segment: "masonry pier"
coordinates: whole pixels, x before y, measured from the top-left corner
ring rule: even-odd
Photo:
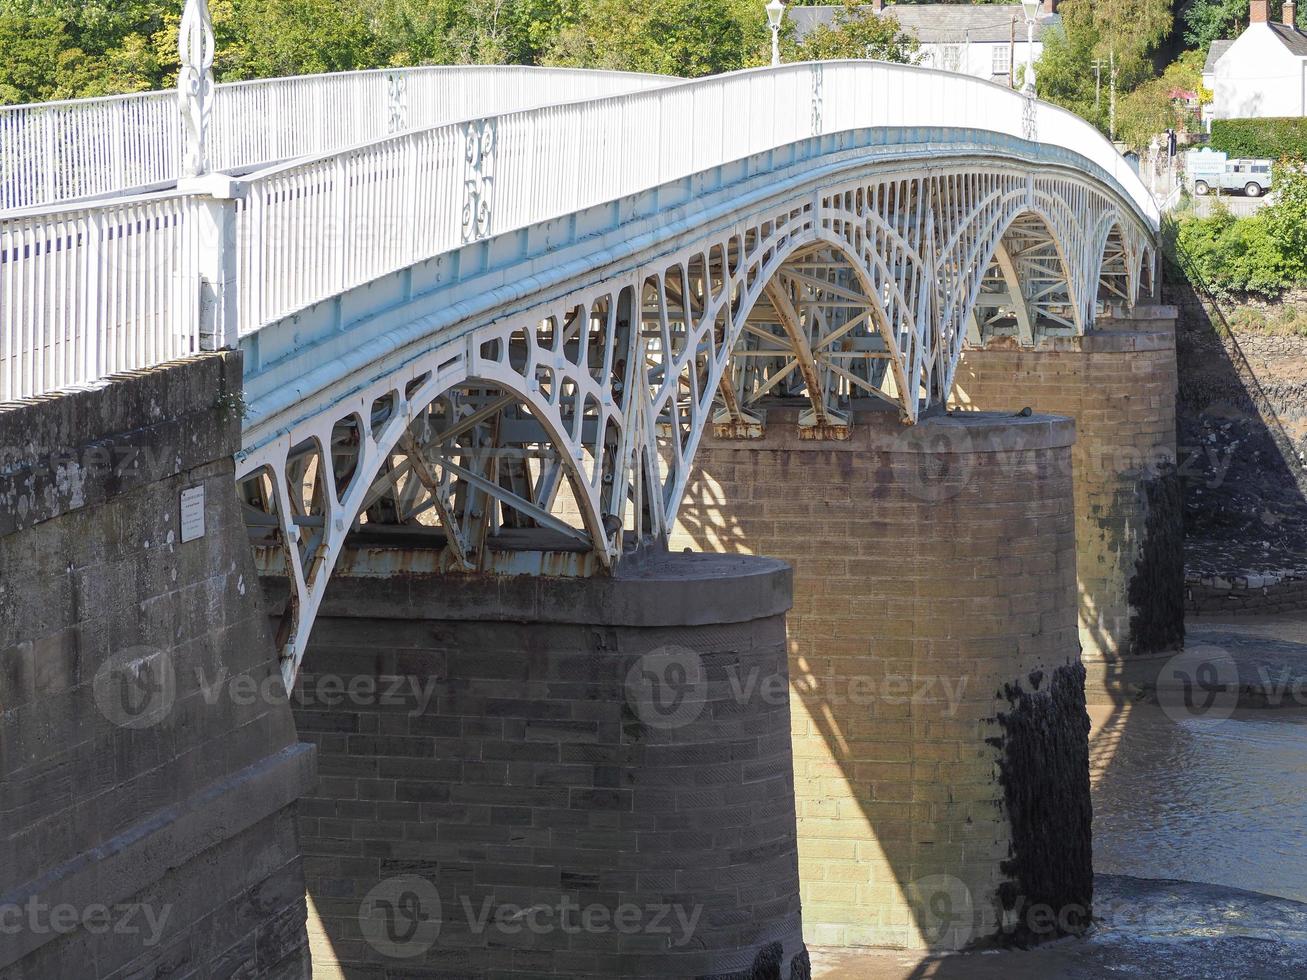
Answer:
[[[1091,688],[1123,689],[1131,659],[1170,653],[1182,645],[1184,593],[1181,481],[1176,471],[1176,394],[1175,307],[1141,305],[1127,315],[1100,318],[1095,331],[1078,337],[1042,337],[1031,347],[1020,347],[1014,338],[994,338],[982,348],[967,350],[957,371],[953,402],[960,408],[1015,411],[1025,407],[1075,418],[1078,438],[1074,456],[1080,641]]]
[[[86,389],[8,404],[0,412],[0,837],[0,976],[8,978],[253,977],[298,980],[309,975],[304,883],[295,820],[297,799],[313,779],[313,750],[297,740],[241,514],[232,488],[241,421],[229,393],[241,391],[240,354],[210,354],[100,381]]]
[[[1086,713],[1076,625],[1075,540],[1071,464],[1074,423],[1058,416],[941,415],[904,428],[893,411],[854,412],[848,440],[809,440],[798,424],[801,408],[769,406],[762,439],[739,440],[705,437],[673,544],[731,553],[761,552],[793,563],[796,601],[788,621],[800,869],[806,937],[815,944],[957,948],[996,934],[1031,940],[1025,909],[1041,904],[1064,913],[1053,931],[1073,931],[1087,924],[1092,886]]]
[[[463,975],[593,977],[806,977],[800,917],[785,629],[792,574],[779,560],[745,557],[665,555],[626,562],[617,576],[580,579],[406,574],[368,578],[368,562],[393,573],[395,558],[381,550],[351,555],[351,574],[334,576],[304,662],[293,704],[301,736],[318,745],[320,788],[301,803],[315,969],[353,974],[387,967]]]

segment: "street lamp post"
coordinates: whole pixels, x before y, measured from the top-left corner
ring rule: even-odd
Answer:
[[[1021,0],[1028,32],[1027,59],[1023,91],[1031,95],[1035,93],[1034,40],[1034,31],[1041,5],[1041,0]]]
[[[779,42],[779,33],[784,15],[785,6],[782,0],[770,0],[765,7],[771,31],[772,57],[771,65],[776,68],[781,64]]]

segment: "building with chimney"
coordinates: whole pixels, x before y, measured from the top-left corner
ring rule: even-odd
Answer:
[[[869,6],[881,15],[894,17],[906,32],[915,36],[922,47],[916,63],[1008,84],[1019,83],[1030,52],[1026,20],[1021,3],[975,5],[959,4],[886,4],[881,0],[875,0]],[[834,26],[841,6],[790,6],[786,15],[794,22],[797,36],[800,40],[819,25]],[[1045,35],[1060,24],[1056,0],[1043,0],[1034,33],[1033,58],[1037,62],[1042,53]]]
[[[1291,0],[1285,0],[1281,20],[1270,18],[1270,0],[1251,0],[1251,24],[1236,40],[1213,43],[1204,72],[1204,85],[1215,93],[1209,117],[1218,119],[1237,118],[1307,116],[1307,34],[1296,26],[1297,5]]]

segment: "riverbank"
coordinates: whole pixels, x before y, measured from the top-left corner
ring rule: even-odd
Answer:
[[[1166,281],[1166,299],[1177,307],[1179,471],[1184,485],[1185,553],[1191,611],[1211,611],[1227,600],[1231,612],[1307,607],[1307,591],[1293,584],[1307,581],[1307,481],[1300,462],[1307,451],[1307,295],[1289,294],[1276,304],[1257,300],[1221,303],[1232,329],[1229,333],[1188,284]]]

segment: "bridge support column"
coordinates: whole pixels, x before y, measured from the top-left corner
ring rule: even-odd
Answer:
[[[234,487],[233,455],[240,446],[241,355],[227,351],[107,378],[95,386],[0,406],[0,764],[0,978],[238,977],[303,980],[310,974],[302,863],[296,828],[297,799],[314,779],[312,748],[298,743]]]
[[[319,919],[311,924],[315,968],[367,972],[386,969],[463,975],[655,978],[708,976],[806,978],[800,917],[784,619],[791,600],[789,567],[770,559],[663,555],[612,578],[456,577],[335,578],[317,621],[294,702],[299,730],[320,747],[321,787],[302,804],[308,890]]]
[[[802,897],[807,939],[819,945],[878,945],[957,948],[1006,928],[1022,938],[1038,938],[1051,909],[1052,932],[1077,930],[1087,922],[1092,886],[1086,713],[1076,634],[1074,530],[1070,463],[1074,424],[1053,417],[939,416],[907,429],[889,412],[857,413],[849,442],[802,440],[795,409],[769,410],[763,439],[731,442],[711,438],[701,447],[674,543],[730,552],[762,550],[794,564],[796,601],[788,623]],[[1027,912],[1046,905],[1033,928]]]
[[[1101,319],[1096,332],[1080,337],[1044,338],[1033,348],[1020,348],[1008,337],[966,352],[956,378],[954,401],[959,407],[1014,411],[1027,406],[1076,418],[1078,438],[1074,459],[1077,530],[1080,638],[1091,689],[1106,686],[1111,693],[1123,685],[1130,658],[1170,651],[1183,644],[1183,543],[1181,487],[1176,469],[1176,376],[1174,307],[1139,307],[1132,318]]]

